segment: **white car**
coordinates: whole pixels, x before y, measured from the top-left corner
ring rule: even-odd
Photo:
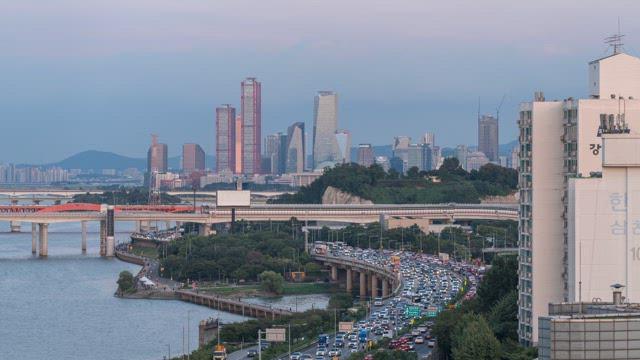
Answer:
[[[318,348],[316,352],[316,356],[325,356],[326,354],[326,349],[324,348]]]
[[[425,340],[424,338],[425,337],[419,336],[415,338],[414,341],[415,344],[424,344]]]

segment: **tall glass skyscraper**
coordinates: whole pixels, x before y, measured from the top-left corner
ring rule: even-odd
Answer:
[[[484,115],[478,119],[478,151],[483,152],[491,162],[495,162],[499,161],[499,143],[498,134],[499,128],[498,119],[489,115]]]
[[[339,153],[339,157],[338,161],[344,163],[351,163],[351,133],[347,130],[338,130],[335,135],[338,147]]]
[[[338,98],[337,94],[332,91],[319,91],[315,97],[313,138],[313,152],[314,168],[325,162],[336,162],[340,160],[339,151],[336,136],[338,122],[337,118]]]
[[[241,84],[241,108],[242,130],[242,173],[248,175],[259,174],[261,170],[261,83],[254,78],[247,78]]]
[[[216,108],[216,172],[219,173],[225,171],[235,172],[236,154],[235,141],[236,143],[236,128],[235,124],[236,112],[235,108],[228,104],[226,104]]]
[[[301,173],[304,171],[305,157],[305,124],[302,122],[297,122],[288,127],[287,139],[288,141],[286,153],[286,173]]]

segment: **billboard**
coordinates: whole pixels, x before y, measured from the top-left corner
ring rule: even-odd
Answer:
[[[353,329],[353,322],[339,322],[339,327],[338,327],[340,332],[350,333]]]
[[[251,202],[250,199],[250,191],[246,190],[218,190],[216,193],[216,203],[217,207],[249,207]]]
[[[286,329],[282,328],[270,328],[266,329],[266,341],[273,342],[285,342],[286,340]]]

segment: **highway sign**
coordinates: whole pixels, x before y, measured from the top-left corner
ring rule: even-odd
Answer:
[[[405,316],[414,317],[420,317],[421,313],[421,310],[419,306],[406,306],[405,309]]]
[[[273,342],[285,342],[286,340],[286,329],[282,328],[270,328],[266,329],[266,341]]]

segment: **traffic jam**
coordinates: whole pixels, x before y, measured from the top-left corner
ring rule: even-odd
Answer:
[[[365,351],[383,339],[389,339],[387,349],[411,352],[416,352],[419,359],[428,358],[437,341],[432,334],[433,319],[440,312],[455,306],[455,302],[475,297],[477,285],[484,271],[483,267],[463,262],[451,260],[445,254],[438,256],[402,251],[376,250],[355,248],[336,241],[336,243],[315,243],[315,249],[331,256],[363,261],[398,272],[401,276],[401,286],[395,294],[387,299],[377,298],[364,300],[368,302],[368,313],[364,320],[355,323],[350,331],[337,331],[332,334],[323,334],[318,337],[317,345],[303,352],[291,353],[290,360],[311,359],[347,359],[351,353]],[[465,292],[461,300],[458,295]]]

